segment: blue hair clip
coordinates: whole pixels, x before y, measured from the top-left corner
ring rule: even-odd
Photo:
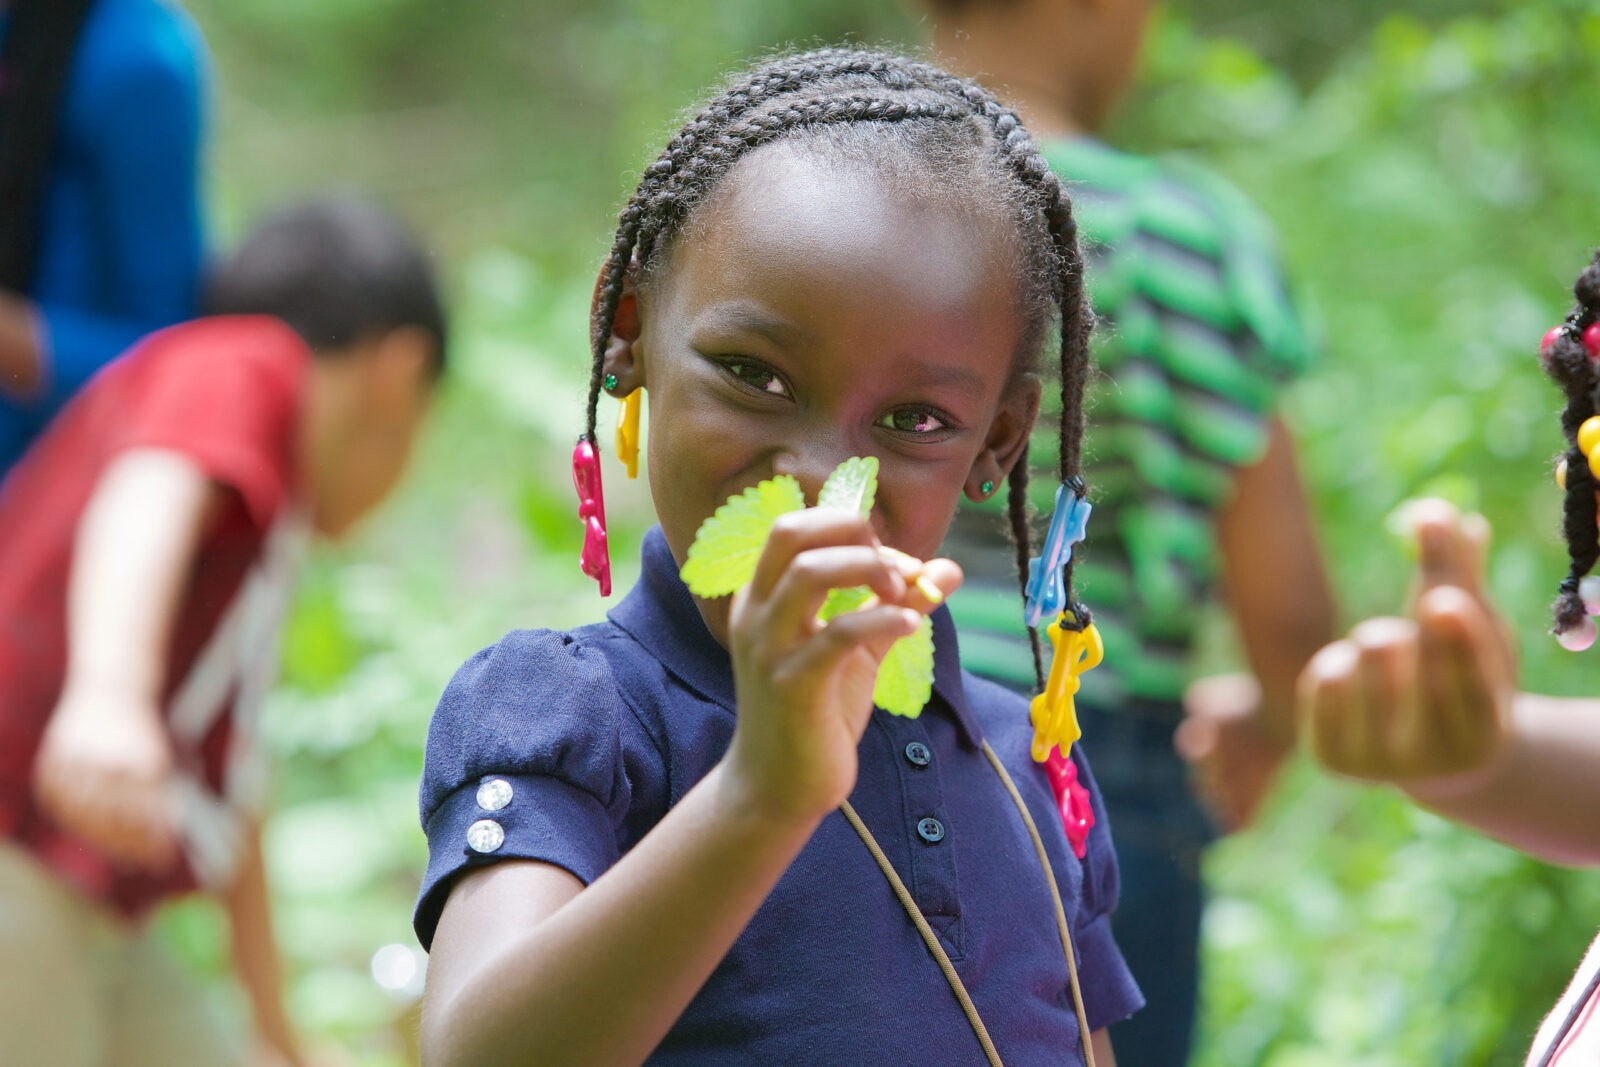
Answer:
[[[1087,525],[1092,509],[1079,483],[1079,488],[1063,484],[1057,490],[1052,518],[1040,555],[1029,562],[1029,577],[1025,591],[1025,621],[1029,627],[1036,627],[1042,618],[1056,616],[1067,608],[1063,569],[1072,557],[1074,544],[1085,539]]]

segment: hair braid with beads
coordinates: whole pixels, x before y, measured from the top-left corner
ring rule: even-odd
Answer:
[[[1600,250],[1573,286],[1577,305],[1560,327],[1552,331],[1542,356],[1546,372],[1562,389],[1567,400],[1561,415],[1561,426],[1568,443],[1563,508],[1563,533],[1571,563],[1553,608],[1555,634],[1562,634],[1585,620],[1588,614],[1578,588],[1581,580],[1600,562],[1600,529],[1597,525],[1596,493],[1600,488],[1588,458],[1578,444],[1578,431],[1585,421],[1600,412],[1600,374],[1583,341],[1583,333],[1600,321]]]
[[[975,83],[922,63],[889,53],[840,47],[783,57],[757,67],[733,82],[689,120],[645,171],[623,209],[601,273],[591,324],[592,360],[584,435],[596,444],[597,407],[604,377],[604,355],[630,271],[643,285],[706,198],[742,159],[765,144],[845,136],[851,130],[868,130],[875,143],[903,145],[931,173],[946,165],[952,153],[966,152],[988,183],[968,182],[970,189],[996,189],[1014,220],[1022,258],[1021,298],[1027,322],[1018,370],[1031,371],[1052,328],[1059,333],[1060,428],[1059,477],[1082,490],[1080,467],[1084,393],[1089,375],[1088,338],[1093,322],[1085,297],[1076,223],[1068,196],[1016,114]],[[1027,452],[1008,473],[1008,520],[1016,551],[1019,584],[1026,585],[1030,547]],[[1066,571],[1069,611],[1077,627],[1089,622],[1088,610],[1071,598],[1071,566]],[[1037,638],[1034,634],[1036,674],[1043,685]]]

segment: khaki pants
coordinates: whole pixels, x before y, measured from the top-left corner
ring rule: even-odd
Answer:
[[[0,841],[0,1066],[17,1067],[223,1067],[241,1062],[198,986],[146,931],[124,924],[41,866],[32,854],[10,842]]]

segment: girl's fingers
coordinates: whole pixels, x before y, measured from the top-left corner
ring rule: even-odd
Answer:
[[[964,576],[959,565],[952,560],[942,557],[924,561],[888,546],[881,546],[878,551],[884,558],[907,582],[908,592],[903,604],[927,614],[945,601],[960,585]]]
[[[760,601],[768,598],[798,555],[811,549],[851,545],[876,547],[877,541],[867,520],[857,513],[834,508],[809,508],[781,516],[774,525],[759,559],[750,587],[751,595]]]
[[[1462,554],[1460,548],[1460,512],[1455,506],[1443,500],[1429,499],[1415,502],[1409,508],[1408,517],[1419,552],[1418,560],[1421,583],[1419,593],[1438,585],[1459,585],[1468,579],[1462,572]]]
[[[1461,589],[1446,586],[1430,590],[1418,603],[1422,671],[1442,722],[1445,736],[1441,739],[1446,750],[1467,762],[1476,762],[1478,755],[1487,755],[1498,743],[1501,730],[1500,709],[1512,685],[1496,625],[1479,600]]]
[[[960,566],[948,558],[939,557],[923,562],[921,576],[933,584],[939,591],[943,600],[959,589],[964,580],[964,574]],[[918,582],[918,590],[923,587]]]
[[[768,607],[769,619],[775,633],[811,632],[816,629],[816,618],[830,590],[866,586],[882,601],[894,603],[902,599],[907,591],[905,580],[871,547],[851,545],[808,549],[795,556],[771,592]]]
[[[921,615],[914,610],[890,604],[881,605],[835,617],[795,653],[787,672],[797,677],[820,676],[832,670],[846,657],[860,651],[868,652],[874,663],[880,662],[894,642],[913,633],[920,626]]]
[[[817,709],[844,720],[858,741],[874,706],[871,696],[879,666],[890,648],[896,641],[913,633],[920,624],[921,615],[910,609],[888,605],[878,606],[836,617],[794,654],[778,675],[811,680],[831,678],[845,687],[834,691],[834,696],[847,698],[830,700],[829,707]]]
[[[1416,687],[1417,625],[1409,620],[1394,618],[1377,618],[1361,623],[1352,630],[1351,639],[1359,649],[1358,684],[1359,705],[1346,725],[1344,741],[1354,759],[1376,772],[1385,771],[1403,772],[1416,763],[1419,754],[1416,738],[1420,726]]]
[[[1432,588],[1443,585],[1457,586],[1481,598],[1485,563],[1490,535],[1490,525],[1480,513],[1463,514],[1446,501],[1431,499],[1419,501],[1411,505],[1407,517],[1418,545],[1420,577],[1418,596]]]
[[[1334,771],[1346,771],[1343,731],[1345,722],[1356,708],[1355,683],[1360,659],[1358,647],[1350,640],[1341,640],[1326,646],[1314,655],[1305,668],[1299,681],[1302,722],[1306,737],[1317,759]]]

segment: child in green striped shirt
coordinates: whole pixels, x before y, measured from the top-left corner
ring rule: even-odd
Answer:
[[[1214,831],[1189,787],[1194,772],[1225,826],[1246,822],[1292,742],[1293,682],[1306,659],[1331,636],[1334,612],[1288,430],[1273,410],[1279,386],[1308,367],[1312,352],[1285,289],[1268,226],[1240,193],[1196,167],[1122,153],[1093,138],[1127,86],[1152,4],[1147,0],[928,0],[936,47],[954,68],[979,75],[1016,105],[1041,140],[1048,162],[1071,190],[1088,256],[1087,286],[1100,322],[1094,348],[1102,374],[1091,393],[1085,455],[1095,512],[1077,574],[1107,650],[1103,667],[1084,676],[1079,708],[1117,838],[1123,888],[1117,936],[1148,999],[1148,1010],[1113,1029],[1120,1058],[1143,1067],[1171,1067],[1187,1060],[1196,993],[1200,891],[1198,857]],[[1008,518],[998,506],[972,505],[959,516],[946,548],[967,569],[967,584],[952,603],[969,669],[1026,690],[1035,676],[1029,637],[1015,609],[1015,581],[993,549],[1008,536]],[[1184,705],[1191,653],[1219,592],[1226,600],[1254,674],[1198,684],[1186,719]],[[1056,448],[1052,412],[1045,410],[1032,442],[1034,504],[1047,515],[1054,488],[1046,471]],[[1175,752],[1175,737],[1193,761],[1192,768]]]

